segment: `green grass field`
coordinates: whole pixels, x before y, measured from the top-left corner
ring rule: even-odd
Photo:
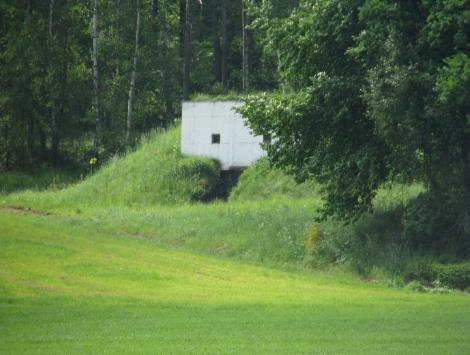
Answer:
[[[0,353],[261,353],[436,353],[465,354],[470,348],[470,298],[462,293],[440,294],[423,294],[391,289],[358,281],[346,276],[306,272],[286,272],[208,256],[201,256],[160,247],[156,241],[115,231],[111,233],[75,217],[40,215],[3,208],[0,217]]]
[[[429,353],[464,354],[470,352],[470,296],[462,292],[421,293],[387,287],[373,279],[363,280],[345,271],[345,266],[329,267],[330,272],[314,270],[304,242],[323,200],[314,183],[295,185],[292,179],[261,162],[244,174],[228,202],[217,201],[207,204],[196,201],[216,187],[217,165],[207,159],[181,157],[177,141],[179,130],[175,129],[158,136],[152,136],[137,150],[121,158],[116,158],[91,177],[63,190],[13,192],[0,197],[0,353],[199,353],[335,353]],[[377,207],[384,210],[419,193],[421,186],[383,190],[376,200]],[[393,219],[382,225],[375,220],[374,234],[382,231]],[[338,224],[327,222],[321,228],[339,230]],[[373,230],[363,225],[366,234]]]

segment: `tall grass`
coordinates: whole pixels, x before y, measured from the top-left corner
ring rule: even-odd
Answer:
[[[294,179],[292,176],[287,175],[278,169],[270,166],[269,162],[265,159],[261,159],[248,169],[243,172],[236,187],[232,191],[230,197],[231,201],[240,200],[259,200],[280,197],[301,198],[311,197],[318,198],[320,195],[318,185],[314,181],[309,181],[299,184]]]
[[[49,189],[54,190],[61,189],[67,186],[77,179],[77,176],[66,171],[57,170],[48,168],[49,169],[44,168],[34,174],[29,174],[21,172],[6,172],[0,173],[0,194],[6,194],[27,189],[36,191]]]
[[[219,186],[220,169],[218,163],[207,158],[183,157],[180,152],[180,128],[176,127],[160,134],[153,133],[146,137],[138,149],[122,157],[115,157],[99,170],[88,178],[63,191],[38,194],[34,192],[24,192],[10,197],[9,201],[13,203],[31,203],[49,208],[77,208],[82,209],[92,206],[108,207],[113,206],[124,206],[133,207],[171,204],[202,200],[210,197]]]

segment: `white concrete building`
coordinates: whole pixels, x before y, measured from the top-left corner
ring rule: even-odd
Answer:
[[[244,121],[240,114],[237,113],[232,109],[241,103],[234,101],[215,101],[195,102],[183,101],[182,114],[182,122],[181,149],[183,154],[190,155],[204,156],[218,160],[221,164],[222,170],[228,170],[237,169],[250,166],[255,161],[266,155],[259,144],[264,140],[259,136],[254,136],[246,126]]]

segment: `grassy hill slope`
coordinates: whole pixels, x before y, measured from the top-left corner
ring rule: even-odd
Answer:
[[[86,352],[145,353],[362,353],[466,353],[470,346],[470,299],[462,294],[424,294],[390,289],[341,277],[300,272],[290,273],[159,248],[156,240],[137,235],[133,236],[116,230],[112,234],[80,219],[54,215],[39,215],[3,209],[0,214],[0,353],[82,353]]]
[[[15,206],[43,212],[76,215],[113,230],[118,228],[130,234],[157,236],[160,245],[206,254],[213,254],[267,264],[315,266],[351,264],[365,276],[378,264],[392,271],[393,277],[399,276],[409,256],[397,239],[400,234],[400,224],[396,222],[395,206],[403,207],[404,203],[422,190],[420,186],[385,189],[377,197],[377,211],[364,217],[357,224],[345,226],[339,222],[327,221],[320,224],[315,222],[316,211],[323,205],[318,186],[312,182],[296,184],[293,178],[270,166],[266,160],[262,160],[243,172],[227,203],[216,202],[208,204],[189,203],[202,200],[216,192],[219,182],[219,168],[215,162],[205,158],[183,157],[179,151],[180,129],[176,128],[160,134],[153,134],[133,152],[115,159],[85,180],[64,190],[42,192],[32,191],[13,194],[0,199],[0,206]],[[324,232],[325,238],[312,239],[312,233],[317,227]]]
[[[176,127],[160,134],[150,134],[136,150],[124,156],[113,159],[94,174],[73,186],[59,192],[55,191],[47,193],[23,192],[16,196],[10,196],[9,201],[29,201],[33,204],[47,208],[85,208],[89,206],[143,206],[172,204],[203,200],[209,198],[219,187],[220,168],[216,162],[207,158],[191,157],[183,157],[180,152],[180,128]]]
[[[293,177],[287,175],[278,169],[270,166],[269,162],[265,159],[261,159],[252,166],[244,171],[241,175],[238,183],[232,191],[230,197],[232,201],[239,200],[259,200],[278,197],[301,198],[312,197],[319,198],[319,188],[313,181],[297,184]]]

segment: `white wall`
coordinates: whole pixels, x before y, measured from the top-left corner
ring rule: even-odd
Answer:
[[[183,102],[182,115],[182,125],[181,146],[182,154],[191,155],[203,156],[216,159],[220,162],[223,170],[250,166],[253,162],[266,155],[259,145],[262,141],[262,137],[257,136],[253,136],[245,124],[241,115],[231,109],[241,103],[234,101],[225,101],[215,102],[208,101],[206,102]],[[220,134],[220,144],[212,144],[212,134]]]

